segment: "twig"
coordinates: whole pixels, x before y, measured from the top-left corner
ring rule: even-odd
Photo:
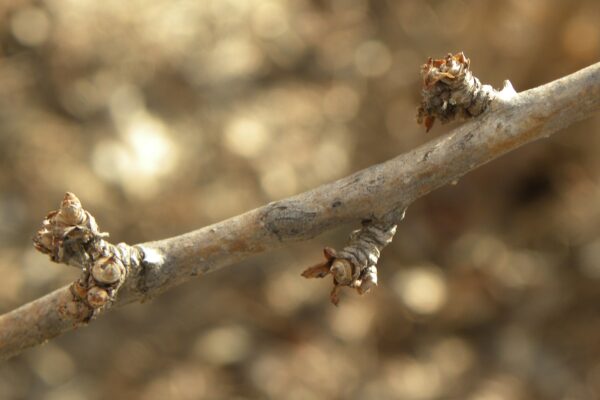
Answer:
[[[325,261],[305,270],[301,275],[307,278],[322,278],[331,273],[333,280],[333,288],[330,294],[330,300],[334,305],[338,305],[339,301],[338,293],[341,286],[347,286],[356,289],[359,294],[368,293],[378,283],[377,272],[377,265],[382,249],[391,242],[398,226],[393,222],[380,222],[364,221],[361,229],[356,230],[351,233],[348,245],[338,252],[328,246],[324,250]]]
[[[469,121],[446,135],[433,140],[416,149],[381,164],[376,165],[337,181],[287,199],[272,203],[216,224],[180,236],[136,246],[144,253],[139,269],[128,275],[120,290],[114,305],[122,305],[152,297],[199,274],[210,272],[255,254],[276,248],[287,242],[309,239],[340,224],[365,220],[387,220],[392,215],[398,215],[416,199],[435,189],[458,179],[468,172],[506,153],[534,140],[546,137],[554,132],[589,116],[600,109],[600,64],[595,64],[578,72],[540,87],[492,101],[485,113],[478,118]],[[75,299],[68,285],[0,317],[0,358],[7,358],[80,325],[84,321],[65,318],[60,310]]]
[[[501,107],[508,104],[517,95],[509,81],[505,81],[501,91],[497,91],[489,85],[483,85],[470,70],[470,60],[461,52],[454,55],[450,54],[441,59],[430,59],[420,68],[423,82],[422,93],[422,101],[417,111],[417,122],[424,125],[428,132],[437,118],[444,124],[453,120],[464,120],[473,118],[482,114],[495,103]],[[396,230],[396,224],[404,217],[403,212],[400,217],[388,216],[387,221],[377,220],[364,220],[362,228],[352,233],[349,244],[340,253],[329,247],[324,248],[325,261],[308,268],[301,275],[307,278],[323,278],[329,274],[333,275],[333,288],[330,295],[331,302],[337,306],[339,301],[339,289],[344,286],[357,289],[358,294],[364,294],[377,285],[377,262],[384,247],[391,243]]]

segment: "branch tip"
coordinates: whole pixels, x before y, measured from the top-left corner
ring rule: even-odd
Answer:
[[[324,248],[325,261],[308,268],[301,273],[304,278],[323,278],[331,273],[333,280],[333,287],[330,293],[330,301],[337,306],[339,302],[339,291],[342,286],[354,288],[361,295],[369,292],[372,288],[376,287],[378,282],[376,265],[379,259],[382,249],[391,242],[396,230],[396,225],[377,223],[365,223],[362,228],[351,233],[348,245],[338,252],[329,247]]]

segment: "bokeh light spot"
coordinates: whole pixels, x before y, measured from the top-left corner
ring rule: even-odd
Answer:
[[[446,302],[447,296],[447,286],[443,275],[437,267],[429,266],[416,266],[397,273],[394,277],[393,286],[396,293],[407,307],[413,312],[419,314],[432,314],[437,312],[443,307]]]
[[[354,58],[356,67],[359,73],[367,77],[378,77],[386,73],[390,69],[392,62],[390,51],[384,44],[378,41],[368,41],[359,45],[355,52]]]
[[[258,156],[268,143],[270,136],[268,131],[264,125],[255,119],[243,117],[236,117],[227,124],[224,134],[224,139],[226,147],[235,154],[250,158]]]
[[[46,42],[49,34],[50,26],[50,22],[46,13],[41,9],[37,7],[26,7],[16,12],[12,17],[10,21],[11,30],[16,39],[23,45],[32,47],[41,45]]]

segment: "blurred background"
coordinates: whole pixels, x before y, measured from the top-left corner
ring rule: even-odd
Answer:
[[[5,0],[0,2],[0,311],[4,313],[76,279],[78,271],[51,262],[32,248],[31,238],[47,212],[57,208],[65,191],[74,191],[115,242],[140,243],[186,232],[314,187],[405,152],[452,128],[436,125],[428,135],[415,122],[420,80],[419,67],[429,57],[464,50],[477,77],[499,88],[506,78],[521,92],[597,62],[600,54],[600,4],[594,0],[565,1],[227,0],[102,0]],[[342,247],[354,226],[341,227],[310,242],[296,244],[189,282],[148,303],[128,306],[0,365],[0,399],[392,399],[425,400],[600,399],[600,157],[599,115],[489,164],[413,204],[380,262],[380,287],[366,297],[344,290],[339,308],[329,305],[330,280],[304,280],[299,273],[321,259],[323,245]]]

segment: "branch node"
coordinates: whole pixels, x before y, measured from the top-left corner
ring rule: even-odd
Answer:
[[[143,254],[139,247],[120,243],[116,246],[104,240],[109,235],[100,231],[94,217],[82,207],[80,200],[72,193],[67,192],[58,210],[50,212],[43,221],[42,227],[33,238],[34,246],[38,251],[49,255],[52,261],[67,264],[81,269],[81,277],[71,285],[73,300],[61,308],[61,314],[78,322],[86,322],[108,308],[116,299],[117,294],[130,272],[140,266]]]
[[[348,245],[338,252],[328,247],[324,248],[325,261],[308,268],[301,274],[306,278],[322,278],[331,273],[334,285],[330,294],[330,300],[336,306],[339,302],[339,291],[341,286],[346,286],[356,289],[360,295],[368,292],[377,285],[377,270],[376,266],[383,248],[391,242],[396,231],[397,224],[386,224],[379,221],[364,223],[361,229],[356,230],[351,233]]]
[[[423,81],[422,96],[422,102],[418,109],[417,120],[419,124],[424,124],[428,132],[437,118],[444,124],[455,119],[467,119],[475,117],[486,111],[491,101],[497,96],[498,92],[489,85],[483,85],[478,78],[473,75],[470,69],[470,61],[462,51],[454,55],[450,54],[441,59],[430,59],[420,68]]]

